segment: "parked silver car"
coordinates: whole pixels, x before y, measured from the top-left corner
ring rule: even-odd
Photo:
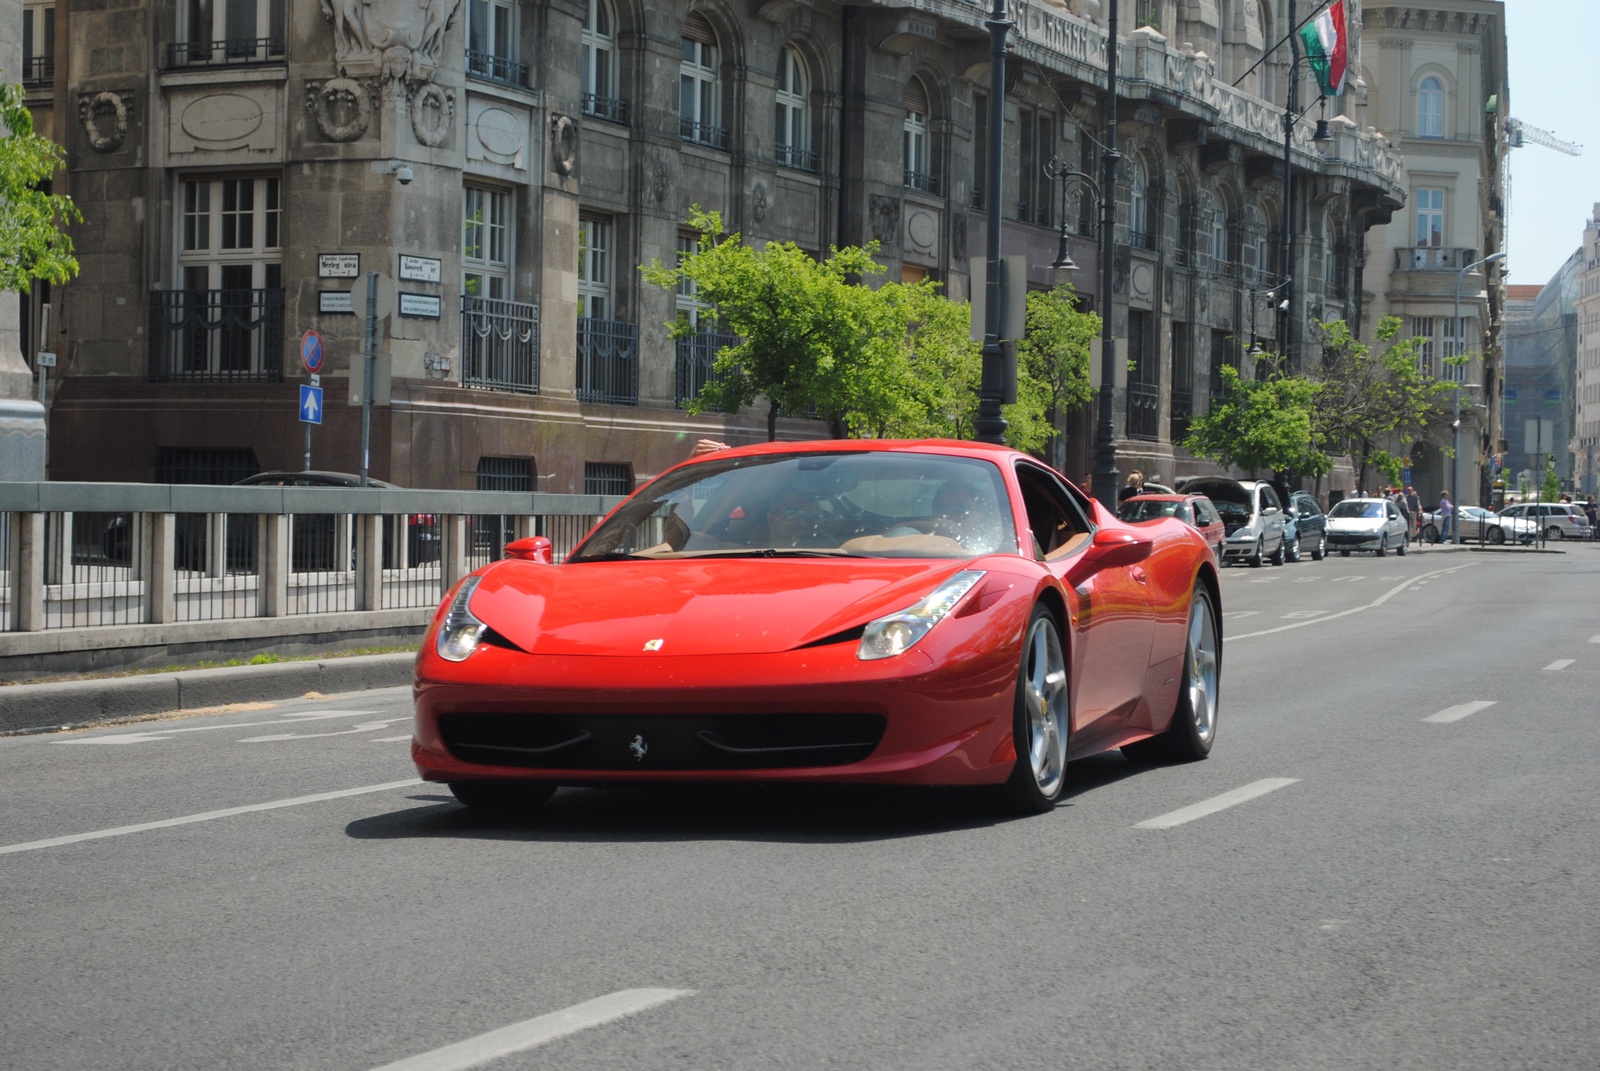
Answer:
[[[1536,538],[1538,533],[1534,521],[1529,518],[1496,514],[1481,507],[1468,505],[1457,508],[1456,519],[1460,526],[1462,542],[1485,542],[1498,545],[1511,541],[1526,543]],[[1429,511],[1422,514],[1419,541],[1425,543],[1441,543],[1443,525],[1440,515],[1437,511]]]
[[[1202,494],[1209,498],[1221,516],[1227,532],[1222,554],[1222,561],[1244,561],[1257,568],[1265,559],[1276,565],[1283,565],[1287,551],[1286,518],[1278,493],[1267,482],[1252,480],[1238,481],[1225,477],[1204,476],[1179,480],[1179,491],[1184,494]]]
[[[1341,556],[1348,557],[1353,550],[1372,551],[1377,557],[1384,557],[1391,548],[1399,555],[1405,555],[1410,539],[1406,522],[1392,500],[1377,498],[1348,498],[1337,503],[1327,512],[1327,537],[1330,548],[1338,550]]]
[[[1528,519],[1536,529],[1542,530],[1545,539],[1558,540],[1565,538],[1578,539],[1590,539],[1590,528],[1587,516],[1579,505],[1568,503],[1522,503],[1503,508],[1500,512],[1501,517],[1516,517]]]

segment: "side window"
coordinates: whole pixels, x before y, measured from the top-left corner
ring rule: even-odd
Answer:
[[[1201,499],[1194,502],[1197,516],[1200,524],[1207,525],[1218,523],[1218,516],[1209,500]]]
[[[1185,503],[1178,503],[1174,512],[1174,516],[1178,519],[1186,523],[1194,523],[1194,519],[1193,514],[1189,505]]]
[[[1308,496],[1303,495],[1298,497],[1294,500],[1296,508],[1305,516],[1314,517],[1318,515],[1322,512],[1316,503],[1315,500]]]
[[[1058,559],[1079,549],[1088,542],[1090,527],[1083,514],[1064,487],[1048,472],[1026,465],[1019,465],[1017,473],[1031,530],[1034,556],[1042,560]]]
[[[1260,506],[1263,511],[1270,508],[1281,508],[1280,503],[1275,493],[1271,487],[1264,486],[1259,489],[1260,493]]]

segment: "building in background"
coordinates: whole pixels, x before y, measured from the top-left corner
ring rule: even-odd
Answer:
[[[1504,10],[1499,0],[1438,0],[1424,4],[1389,4],[1368,0],[1362,18],[1362,76],[1367,94],[1366,119],[1404,155],[1408,209],[1367,233],[1364,255],[1369,328],[1385,315],[1401,317],[1403,335],[1423,337],[1420,359],[1427,374],[1462,384],[1462,410],[1459,502],[1468,505],[1486,499],[1491,451],[1501,435],[1497,423],[1504,288],[1499,265],[1476,268],[1462,275],[1460,317],[1456,319],[1454,297],[1461,269],[1505,248],[1505,187],[1508,163],[1505,123],[1509,108]],[[1412,458],[1413,483],[1430,501],[1449,488],[1453,466],[1447,429],[1437,440],[1398,445]],[[1463,353],[1471,356],[1464,365],[1447,362]]]
[[[1525,484],[1535,491],[1545,469],[1554,467],[1562,489],[1572,489],[1573,453],[1571,448],[1577,412],[1574,388],[1577,380],[1578,324],[1576,308],[1582,254],[1575,252],[1544,286],[1537,288],[1537,296],[1515,323],[1508,314],[1503,406],[1508,489]]]
[[[1042,169],[1053,156],[1097,174],[1107,37],[1098,1],[1016,3],[999,190],[984,189],[988,37],[981,8],[963,0],[928,0],[914,9],[826,0],[505,2],[501,0],[128,0],[26,0],[28,98],[41,128],[67,147],[68,170],[57,182],[86,216],[75,234],[83,274],[70,285],[28,299],[28,325],[48,298],[61,365],[51,380],[52,479],[217,480],[301,464],[299,338],[314,328],[326,343],[326,418],[313,437],[313,466],[347,471],[359,467],[363,275],[383,273],[372,427],[372,474],[410,487],[530,486],[549,491],[622,491],[681,458],[702,434],[749,442],[765,434],[760,415],[687,414],[720,340],[712,331],[675,345],[667,322],[701,312],[694,295],[644,286],[637,266],[675,257],[695,240],[681,226],[692,205],[718,210],[751,240],[789,240],[812,252],[876,239],[891,279],[934,278],[964,301],[970,257],[985,250],[983,206],[1002,200],[1005,252],[1027,257],[1030,286],[1049,287],[1059,227],[1068,230],[1080,293],[1098,308],[1094,201],[1068,202]],[[1257,333],[1272,335],[1262,295],[1288,272],[1278,259],[1287,49],[1262,56],[1286,31],[1286,1],[1124,0],[1113,325],[1135,368],[1116,400],[1119,459],[1162,475],[1211,469],[1173,449]],[[1295,132],[1294,316],[1303,346],[1310,319],[1360,319],[1362,236],[1400,209],[1408,193],[1397,154],[1352,108],[1325,142],[1313,143],[1309,117]],[[1485,152],[1464,91],[1457,125],[1471,161]],[[1087,468],[1089,423],[1074,425],[1067,471]],[[1499,42],[1480,20],[1447,34],[1464,45]],[[824,434],[821,422],[785,418],[784,438]],[[1451,243],[1490,245],[1467,227]]]
[[[1571,445],[1574,460],[1573,477],[1575,489],[1586,494],[1600,493],[1600,203],[1596,203],[1584,229],[1582,245],[1578,253],[1576,292],[1573,308],[1576,330],[1576,375],[1573,392],[1575,400],[1574,430]]]

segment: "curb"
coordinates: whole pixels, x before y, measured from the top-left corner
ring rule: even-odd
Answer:
[[[113,678],[0,687],[0,734],[52,731],[104,723],[138,716],[220,706],[232,703],[297,698],[310,691],[333,694],[409,685],[413,680],[414,652],[402,652],[336,659],[243,666]]]

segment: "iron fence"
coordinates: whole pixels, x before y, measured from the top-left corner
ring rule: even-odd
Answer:
[[[813,174],[819,170],[819,157],[815,151],[786,145],[776,145],[774,150],[775,160],[780,166]]]
[[[243,65],[274,62],[281,62],[285,56],[285,41],[282,35],[257,38],[244,38],[215,41],[176,42],[169,44],[168,63],[169,68],[198,66]]]
[[[601,97],[591,93],[584,93],[582,99],[582,110],[585,115],[618,124],[626,125],[628,121],[628,105],[624,99]]]
[[[54,78],[54,57],[50,55],[27,56],[24,61],[22,82],[26,87],[31,88],[49,84]]]
[[[940,192],[938,179],[935,174],[907,169],[903,173],[903,184],[905,188],[932,195],[938,195]]]
[[[1192,418],[1192,392],[1173,390],[1171,396],[1171,410],[1169,420],[1169,441],[1175,444],[1181,443],[1188,437],[1190,422]]]
[[[715,367],[717,356],[723,348],[739,345],[739,336],[726,332],[702,331],[688,337],[678,339],[676,345],[676,372],[675,403],[677,408],[686,408],[688,403],[697,397],[703,388],[718,377]],[[705,412],[721,412],[720,407],[706,407]]]
[[[539,390],[539,309],[536,305],[464,295],[461,299],[461,373],[463,386],[537,394]]]
[[[577,320],[577,395],[580,400],[626,405],[638,405],[638,329],[636,324],[583,317]]]
[[[1126,435],[1130,438],[1148,440],[1159,439],[1159,386],[1141,383],[1130,383],[1128,387]]]
[[[528,88],[528,65],[495,54],[469,49],[465,52],[468,77],[524,88]]]
[[[238,382],[280,382],[282,378],[282,352],[285,294],[281,288],[247,289],[151,291],[149,314],[149,378],[153,381]]]
[[[687,119],[680,119],[680,137],[684,141],[725,151],[729,150],[729,132],[727,128],[710,125]]]

